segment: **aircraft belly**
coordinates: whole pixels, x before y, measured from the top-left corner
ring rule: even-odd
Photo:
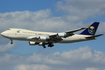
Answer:
[[[58,43],[71,43],[75,42],[86,41],[86,39],[68,39],[64,38],[63,40]]]
[[[26,39],[28,36],[16,35],[5,35],[4,37],[11,39],[18,40],[26,40]]]
[[[5,35],[4,37],[15,40],[26,41],[33,41],[38,42],[42,42],[49,43],[47,41],[43,41],[36,39],[26,39],[31,36],[19,35]]]

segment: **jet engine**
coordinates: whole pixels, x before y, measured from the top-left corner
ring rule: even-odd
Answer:
[[[38,45],[40,43],[31,41],[30,40],[29,45]]]
[[[58,33],[59,38],[60,37],[65,37],[63,38],[73,35],[72,33],[67,33],[63,32],[65,33]]]
[[[49,36],[40,36],[40,40],[43,40],[44,41],[49,39]]]

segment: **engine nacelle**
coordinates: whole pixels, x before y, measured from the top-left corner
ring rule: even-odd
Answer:
[[[40,40],[44,40],[42,41],[47,40],[49,39],[49,36],[40,36]]]
[[[43,46],[44,44],[45,43],[41,42],[40,41],[39,46]]]
[[[35,45],[39,44],[39,43],[31,41],[30,40],[29,45]]]
[[[64,33],[66,32],[62,33],[58,33],[58,36],[61,37],[66,37],[74,35],[75,34],[69,33]]]
[[[58,33],[58,36],[61,37],[67,37],[67,33]]]

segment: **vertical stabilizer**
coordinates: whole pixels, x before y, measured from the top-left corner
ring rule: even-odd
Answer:
[[[81,33],[79,34],[86,35],[95,35],[97,29],[99,24],[99,22],[95,22],[87,28]]]

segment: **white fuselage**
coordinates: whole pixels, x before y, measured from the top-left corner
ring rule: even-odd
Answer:
[[[45,42],[45,43],[49,42],[45,40],[45,41],[40,40],[36,39],[32,39],[31,37],[36,37],[37,38],[41,36],[48,36],[53,35],[58,33],[46,32],[42,32],[34,31],[23,29],[10,28],[10,29],[5,31],[1,33],[1,35],[7,38],[15,40],[29,41],[41,42]],[[55,43],[70,43],[83,41],[92,40],[94,39],[86,39],[86,37],[91,37],[91,35],[84,35],[78,34],[74,34],[74,35],[66,37],[67,38],[62,38],[62,40],[58,42],[52,42]]]

